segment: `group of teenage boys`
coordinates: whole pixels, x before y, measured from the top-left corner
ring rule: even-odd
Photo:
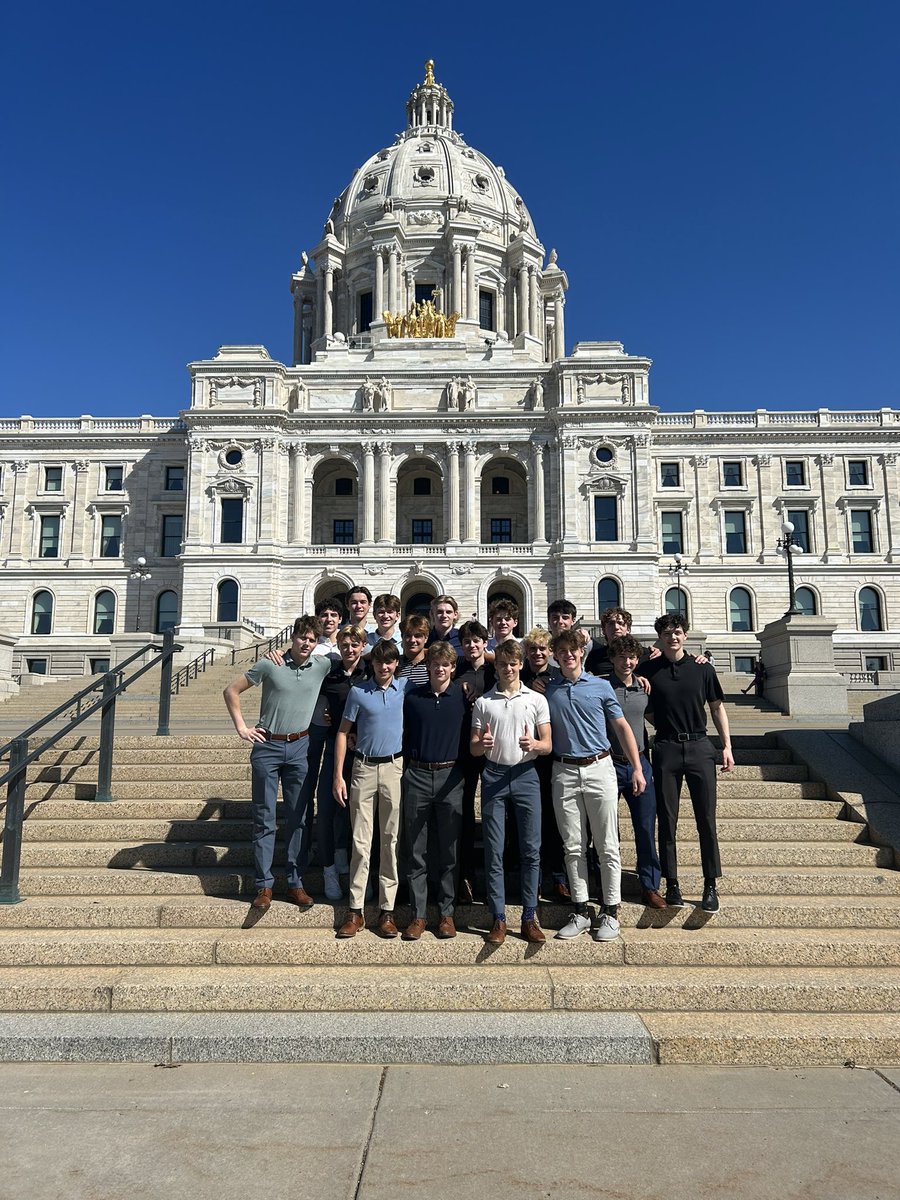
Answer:
[[[401,936],[416,941],[425,933],[429,887],[437,890],[439,939],[456,937],[455,907],[473,902],[476,795],[480,786],[485,892],[492,923],[485,940],[497,946],[506,938],[505,867],[517,853],[522,906],[521,937],[536,944],[546,940],[536,914],[543,870],[550,878],[551,897],[572,904],[571,916],[555,936],[566,940],[587,932],[600,942],[618,937],[621,893],[618,800],[623,795],[631,813],[642,902],[651,908],[684,907],[677,867],[676,836],[681,785],[687,782],[698,830],[704,883],[701,909],[718,911],[716,882],[721,873],[716,827],[716,752],[707,734],[707,708],[722,742],[723,771],[734,767],[723,695],[712,665],[684,651],[688,625],[681,614],[666,614],[655,621],[658,646],[646,651],[631,634],[632,615],[616,606],[601,615],[602,643],[576,627],[576,606],[559,599],[548,606],[548,629],[534,628],[520,642],[513,634],[519,615],[514,602],[500,598],[489,606],[489,630],[475,619],[461,624],[454,598],[440,595],[432,602],[429,619],[415,613],[401,622],[399,598],[358,587],[347,593],[346,608],[334,597],[317,604],[315,615],[296,619],[288,653],[271,652],[225,688],[225,703],[240,737],[251,743],[253,842],[257,893],[252,906],[264,912],[273,900],[277,791],[283,789],[288,900],[305,910],[315,903],[303,886],[314,810],[326,897],[334,902],[344,897],[342,875],[349,875],[349,910],[336,935],[348,939],[364,927],[364,906],[378,888],[375,934],[396,938],[395,906],[403,875],[412,916]],[[260,720],[249,727],[243,720],[240,695],[261,684]],[[588,902],[591,858],[599,869],[601,906],[595,921]],[[648,757],[647,720],[655,726],[652,770]]]

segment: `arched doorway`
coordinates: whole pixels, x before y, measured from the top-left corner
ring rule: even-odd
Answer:
[[[490,586],[488,593],[488,611],[495,600],[504,599],[510,600],[517,606],[519,614],[518,622],[513,632],[516,637],[522,637],[529,628],[527,615],[525,611],[524,597],[522,591],[513,581],[506,579],[500,579]],[[484,618],[486,623],[489,614],[485,613]]]
[[[316,586],[314,596],[314,607],[324,600],[335,599],[339,601],[342,609],[346,610],[346,597],[349,589],[347,583],[339,578],[327,578],[320,581]]]
[[[327,458],[316,467],[313,478],[312,503],[312,542],[317,545],[358,545],[360,532],[357,526],[357,519],[359,499],[356,467],[345,458]]]
[[[415,458],[403,463],[398,471],[396,495],[396,544],[427,545],[442,545],[445,539],[443,521],[443,481],[440,469],[432,460],[424,458]]]
[[[401,596],[401,610],[403,618],[412,615],[422,615],[428,617],[431,603],[437,593],[434,589],[430,589],[429,585],[420,579],[406,586]]]
[[[527,477],[522,465],[513,459],[497,457],[486,464],[482,471],[480,492],[481,504],[480,539],[483,544],[525,543],[530,540],[528,524],[528,492]]]

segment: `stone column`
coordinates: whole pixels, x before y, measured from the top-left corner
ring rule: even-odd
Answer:
[[[529,313],[529,331],[533,337],[540,337],[539,301],[540,297],[540,283],[537,268],[532,264],[528,269],[529,279],[530,308]]]
[[[710,506],[708,482],[709,455],[695,455],[688,460],[694,471],[693,505],[695,558],[699,562],[708,561],[715,555],[719,555],[718,514],[713,512]]]
[[[896,466],[898,455],[893,452],[881,454],[878,460],[882,468],[885,511],[885,529],[886,533],[885,552],[885,562],[896,563],[900,557],[900,530],[897,525],[896,502],[895,498],[900,492],[898,484]]]
[[[389,251],[388,294],[388,306],[390,311],[395,312],[399,310],[398,295],[398,262],[399,254],[398,249],[394,244]]]
[[[456,544],[460,541],[460,465],[459,458],[460,444],[454,441],[447,444],[449,486],[448,487],[448,527],[449,531],[448,542]]]
[[[476,290],[477,277],[476,272],[475,247],[471,245],[467,247],[466,264],[466,311],[464,315],[468,320],[478,321],[477,295]]]
[[[533,541],[542,543],[546,542],[545,480],[544,475],[544,446],[542,442],[531,442],[532,456],[532,475],[534,486],[534,516]]]
[[[382,250],[377,250],[375,254],[374,263],[374,272],[373,320],[381,320],[384,309],[383,266]]]
[[[360,540],[362,544],[371,544],[374,540],[375,506],[375,468],[374,459],[376,443],[372,441],[364,441],[362,445],[363,454],[362,477],[362,486],[360,490],[360,504],[359,527],[361,531],[361,536]]]
[[[559,450],[560,497],[575,497],[577,493],[577,460],[578,438],[571,434],[563,434],[558,438]],[[578,512],[580,505],[563,501],[560,508],[561,538],[563,543],[570,544],[579,541],[578,522]],[[589,527],[594,513],[589,512],[587,518],[589,525],[585,541],[593,540],[593,530]]]
[[[557,295],[554,300],[554,359],[561,359],[565,357],[565,345],[564,312],[565,301],[562,295]]]
[[[304,442],[292,442],[289,449],[291,458],[291,525],[289,538],[292,543],[303,543],[304,525],[304,496],[306,485],[307,448]]]
[[[462,312],[462,254],[461,245],[454,243],[453,248],[452,300],[451,307],[451,311]]]
[[[465,543],[477,543],[480,539],[480,513],[476,504],[475,470],[477,447],[476,441],[468,441],[463,444],[464,456],[464,494],[465,502],[463,535]]]
[[[380,543],[389,543],[396,540],[391,528],[390,470],[392,451],[392,444],[388,442],[378,442],[379,460],[379,523],[378,538]]]
[[[314,337],[317,339],[323,335],[324,325],[323,313],[324,313],[325,276],[324,265],[318,267],[316,278],[316,303],[314,321]]]
[[[530,333],[528,322],[528,276],[526,267],[519,267],[518,281],[517,324],[517,334]]]
[[[333,285],[334,269],[329,263],[324,266],[323,303],[323,336],[330,337],[333,332]]]
[[[843,522],[839,519],[836,503],[841,490],[841,485],[835,486],[834,453],[823,453],[815,457],[815,462],[819,469],[819,477],[823,516],[822,528],[824,532],[823,561],[827,563],[841,562],[845,560],[846,547],[842,532]]]
[[[760,562],[764,561],[766,555],[774,550],[778,534],[766,528],[766,518],[772,512],[770,498],[777,493],[778,488],[773,486],[771,464],[771,456],[767,454],[760,454],[751,459],[757,470],[757,502],[759,506],[758,528],[759,532],[759,543],[757,556]]]
[[[88,460],[77,460],[72,463],[74,475],[74,484],[72,508],[73,512],[73,519],[71,523],[69,553],[70,558],[82,557],[84,549],[82,536],[82,545],[76,545],[76,524],[83,531],[83,522],[77,519],[80,511],[79,502],[79,484],[85,478],[89,468]],[[154,535],[149,530],[144,537],[145,543],[151,540]],[[149,545],[147,549],[153,549]]]

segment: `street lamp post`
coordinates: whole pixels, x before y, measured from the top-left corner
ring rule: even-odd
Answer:
[[[776,552],[786,558],[788,576],[789,596],[789,606],[784,615],[786,618],[795,615],[802,615],[803,611],[796,599],[793,569],[793,555],[803,553],[802,547],[797,544],[794,538],[794,526],[792,522],[785,520],[782,524],[782,535],[776,543]]]
[[[139,556],[136,560],[130,572],[130,579],[137,579],[137,602],[135,620],[135,632],[139,631],[141,607],[141,596],[143,583],[151,578],[151,573],[147,568],[147,559],[143,556]]]
[[[681,585],[681,580],[682,576],[689,574],[689,568],[683,561],[681,553],[675,553],[673,562],[668,568],[668,575],[675,580],[677,590],[679,594],[679,604],[682,608],[682,611],[686,609],[686,603],[682,604],[682,601],[687,601]]]

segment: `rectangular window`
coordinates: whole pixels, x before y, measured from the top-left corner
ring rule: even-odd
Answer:
[[[89,658],[89,673],[93,675],[98,674],[104,674],[109,672],[110,664],[109,658]]]
[[[491,495],[510,495],[510,481],[508,476],[494,476],[491,480]]]
[[[660,464],[660,486],[664,488],[678,488],[681,486],[680,475],[680,462],[664,462]]]
[[[105,491],[122,491],[124,484],[124,476],[123,467],[119,465],[105,467]]]
[[[345,544],[350,545],[355,543],[354,528],[354,519],[344,519],[342,520],[334,520],[333,525],[333,544]]]
[[[28,658],[26,661],[26,669],[29,674],[37,674],[44,675],[48,673],[48,660],[45,658]]]
[[[738,460],[722,462],[722,483],[723,487],[740,487],[744,485],[743,465],[742,461]]]
[[[746,522],[746,513],[742,510],[724,512],[725,548],[727,554],[742,554],[747,553]]]
[[[163,515],[160,556],[170,558],[180,554],[183,534],[183,516],[178,514]]]
[[[412,522],[412,544],[432,544],[432,519],[414,519]]]
[[[360,293],[358,300],[359,304],[358,319],[358,333],[364,333],[369,331],[373,318],[373,293],[370,291]]]
[[[849,486],[867,486],[869,482],[868,461],[864,460],[849,460],[847,465]]]
[[[754,674],[754,658],[751,656],[746,656],[736,655],[734,659],[734,671],[738,673]]]
[[[430,477],[416,477],[413,481],[413,495],[422,496],[426,496],[431,495],[432,491]]]
[[[511,543],[511,518],[492,518],[490,522],[490,538],[491,544],[507,544]]]
[[[806,553],[810,553],[809,522],[808,510],[803,510],[787,510],[787,520],[794,525],[793,542]]]
[[[55,515],[41,517],[39,557],[44,558],[54,558],[59,557],[60,531],[60,517]]]
[[[165,490],[181,492],[184,491],[185,477],[185,468],[182,466],[167,466],[165,473]]]
[[[791,487],[802,487],[806,486],[806,465],[804,460],[787,460],[785,463],[785,485]]]
[[[334,495],[339,496],[353,496],[353,477],[337,477],[335,481]]]
[[[611,542],[618,541],[618,511],[617,500],[615,496],[600,495],[594,497],[594,513],[595,527],[594,536],[596,541]]]
[[[871,512],[867,509],[861,510],[851,510],[851,539],[853,553],[872,553],[874,549]]]
[[[231,497],[221,499],[221,519],[220,542],[224,544],[238,544],[243,542],[243,516],[244,502],[242,498]]]
[[[63,481],[63,468],[60,466],[49,466],[45,468],[44,481],[44,490],[48,492],[61,492]]]
[[[481,329],[488,331],[493,331],[495,327],[494,316],[494,296],[493,292],[485,290],[479,290],[479,325]]]
[[[102,519],[100,553],[100,557],[112,557],[116,558],[121,555],[122,519],[121,515],[105,515]]]
[[[886,656],[880,656],[866,655],[864,670],[870,672],[887,671],[887,661]]]
[[[415,288],[415,303],[434,302],[434,296],[435,284],[431,282],[426,283],[416,283]]]
[[[683,543],[683,535],[682,516],[681,512],[661,512],[662,551],[665,554],[682,553],[684,548]]]

